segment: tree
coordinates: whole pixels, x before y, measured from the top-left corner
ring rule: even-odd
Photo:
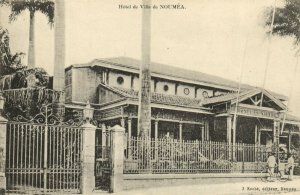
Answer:
[[[151,130],[151,107],[150,103],[151,93],[151,74],[150,70],[151,54],[151,9],[143,9],[142,14],[142,52],[141,50],[142,56],[142,60],[140,70],[140,91],[139,96],[138,129],[140,137],[148,137]],[[147,5],[151,5],[151,0],[143,0],[143,4]]]
[[[293,87],[295,83],[296,79],[295,80],[298,66],[298,62],[300,50],[299,44],[300,46],[300,1],[298,0],[285,0],[285,4],[284,7],[280,8],[276,8],[274,19],[273,28],[273,33],[277,34],[277,35],[285,37],[286,36],[292,37],[294,40],[294,44],[296,47],[297,62],[296,63],[294,73],[294,81],[292,82],[290,91],[289,98],[290,99],[293,91]],[[273,12],[268,8],[266,16],[265,26],[269,27],[273,24],[272,23]],[[282,126],[281,128],[281,132],[283,132],[285,123],[286,115],[287,110],[286,111],[283,120]],[[289,108],[290,100],[289,100],[288,99],[287,108],[288,109]],[[300,154],[300,151],[298,146],[298,154]]]
[[[9,40],[10,40],[8,31],[0,26],[0,90],[15,89],[24,88],[28,87],[28,80],[30,76],[34,78],[33,82],[31,87],[40,87],[44,88],[50,86],[49,80],[49,76],[45,70],[41,68],[37,68],[27,69],[22,63],[21,57],[25,54],[21,52],[20,53],[12,54],[10,48]]]
[[[278,35],[281,36],[289,36],[294,38],[294,45],[298,47],[297,49],[299,53],[300,35],[300,1],[298,0],[285,0],[285,4],[284,7],[278,8],[276,8],[273,27],[273,33]],[[272,11],[269,7],[266,12],[266,16],[265,25],[270,28],[272,21]]]
[[[54,70],[53,89],[58,91],[62,91],[64,90],[65,78],[64,76],[65,72],[65,0],[56,0],[55,5],[55,49]]]
[[[30,16],[29,38],[28,60],[28,68],[34,68],[35,66],[35,33],[34,29],[35,21],[35,13],[39,11],[40,12],[44,14],[48,19],[49,24],[53,25],[54,19],[54,2],[49,0],[1,0],[0,5],[4,5],[12,7],[11,8],[11,13],[9,17],[9,22],[16,20],[19,15],[28,9]]]
[[[17,71],[25,68],[22,63],[21,60],[24,53],[21,52],[13,54],[11,52],[9,42],[9,35],[8,31],[0,26],[0,78],[4,75],[10,74]]]

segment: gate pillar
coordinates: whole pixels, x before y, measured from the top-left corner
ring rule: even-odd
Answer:
[[[95,188],[95,138],[96,126],[93,125],[89,123],[87,123],[81,126],[81,127],[83,131],[83,135],[82,156],[82,165],[81,186],[81,193],[84,194],[89,194],[93,192]]]
[[[7,120],[0,115],[0,194],[1,194],[6,191],[6,178],[5,174],[6,158],[6,134]]]
[[[112,139],[111,148],[111,158],[112,168],[111,183],[110,192],[115,193],[123,190],[123,170],[124,150],[124,141],[125,129],[119,125],[115,125],[111,130],[111,141]]]

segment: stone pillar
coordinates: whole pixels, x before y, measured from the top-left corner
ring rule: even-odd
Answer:
[[[0,193],[6,190],[6,181],[5,172],[5,168],[6,162],[5,164],[6,158],[6,134],[7,120],[1,116],[0,117]]]
[[[179,137],[180,143],[182,140],[182,128],[183,124],[181,123],[179,123]]]
[[[115,193],[123,190],[123,170],[124,150],[124,145],[123,141],[125,130],[123,127],[116,125],[111,130],[112,141],[111,146],[111,156],[112,170],[111,181],[110,192]]]
[[[84,194],[90,194],[94,191],[95,187],[95,136],[96,126],[93,125],[89,123],[84,124],[80,127],[83,129],[82,152],[82,165],[81,186],[81,193]]]

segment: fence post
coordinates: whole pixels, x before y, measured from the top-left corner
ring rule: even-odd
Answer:
[[[1,116],[1,112],[0,115],[0,194],[1,194],[6,191],[6,179],[5,175],[6,157],[6,134],[7,120]]]
[[[119,125],[115,125],[111,130],[111,142],[112,140],[111,147],[111,156],[112,170],[111,181],[110,192],[115,193],[123,190],[123,170],[124,150],[124,137],[125,129]]]
[[[83,133],[82,131],[83,136],[82,145],[82,165],[81,186],[81,193],[84,194],[88,194],[92,193],[95,188],[95,138],[96,126],[93,125],[89,123],[85,124],[81,126]]]

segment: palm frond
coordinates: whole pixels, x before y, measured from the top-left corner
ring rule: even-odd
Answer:
[[[45,15],[48,19],[49,24],[53,24],[54,22],[54,2],[49,0],[38,0],[38,1],[36,0],[35,3],[35,11],[39,11]]]
[[[300,1],[298,0],[286,0],[285,2],[285,6],[281,8],[276,8],[276,12],[275,16],[273,29],[273,33],[278,35],[280,36],[284,36],[293,37],[295,46],[299,46],[300,44]],[[266,11],[266,20],[265,25],[269,27],[270,27],[271,23],[271,21],[272,13],[270,8],[269,7]]]
[[[17,19],[17,16],[21,14],[21,13],[27,9],[31,10],[30,9],[30,4],[28,0],[24,1],[14,0],[15,1],[10,1],[11,13],[9,17],[9,21],[13,21]]]
[[[11,1],[9,0],[0,0],[0,6],[9,6]]]

